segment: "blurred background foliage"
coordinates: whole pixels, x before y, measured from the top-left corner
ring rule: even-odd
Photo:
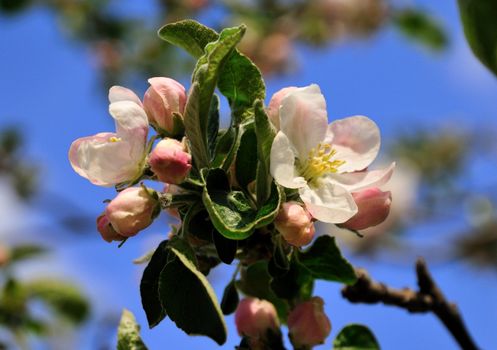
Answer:
[[[0,0],[0,11],[3,16],[23,16],[31,7],[46,7],[55,13],[62,31],[75,41],[89,48],[100,72],[103,90],[114,84],[137,86],[150,76],[186,75],[191,64],[187,57],[157,37],[156,32],[161,25],[184,18],[196,18],[217,29],[242,22],[250,28],[239,49],[256,62],[265,75],[291,75],[299,70],[296,54],[302,45],[316,51],[349,40],[367,40],[386,27],[394,28],[411,41],[435,53],[447,49],[451,39],[441,23],[431,13],[408,3],[383,0],[317,0],[313,1],[269,0],[248,1],[240,0],[152,0],[156,9],[152,17],[120,12],[117,2],[108,0]],[[398,133],[396,138],[386,143],[386,158],[397,161],[400,166],[388,188],[392,190],[394,198],[391,215],[384,224],[365,231],[362,239],[346,233],[338,233],[351,250],[366,258],[408,262],[413,261],[414,255],[426,255],[429,260],[443,262],[459,259],[497,271],[497,177],[492,181],[479,182],[479,171],[497,171],[497,131],[487,126],[467,128],[450,125],[434,125],[429,128],[421,127]],[[33,334],[43,336],[63,322],[79,325],[88,317],[90,306],[77,287],[64,280],[44,279],[18,279],[16,266],[28,259],[38,259],[47,249],[33,245],[11,246],[0,242],[0,326],[9,336],[0,335],[0,340],[6,348],[12,341],[22,345]],[[66,198],[43,192],[39,175],[43,165],[22,156],[22,133],[14,128],[4,128],[0,133],[0,177],[8,181],[22,201],[50,214],[61,233],[92,233],[95,237],[94,218]],[[417,239],[428,224],[453,220],[459,223],[462,216],[464,224],[440,233],[443,247]]]

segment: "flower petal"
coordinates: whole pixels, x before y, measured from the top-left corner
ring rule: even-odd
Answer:
[[[271,150],[270,157],[270,171],[276,182],[281,185],[288,188],[299,188],[305,186],[306,182],[304,178],[297,175],[295,169],[295,154],[289,140],[285,134],[280,131],[274,139]]]
[[[110,104],[109,111],[116,123],[116,129],[118,137],[133,138],[145,141],[148,133],[148,120],[145,111],[135,103],[130,101],[119,101]]]
[[[324,178],[319,187],[315,188],[311,188],[308,186],[299,189],[300,196],[310,214],[319,221],[336,224],[345,222],[355,215],[358,209],[356,204],[351,194],[344,188],[338,185],[328,182]]]
[[[282,100],[280,110],[280,130],[287,136],[291,143],[297,150],[299,159],[306,159],[310,150],[325,138],[327,126],[326,102],[322,94],[318,85],[314,84],[307,87],[297,89],[291,92]]]
[[[335,174],[329,174],[326,178],[330,181],[352,192],[371,187],[379,187],[388,182],[392,175],[395,167],[395,161],[390,166],[384,169],[369,171],[355,172],[351,173]]]
[[[110,102],[111,103],[122,101],[130,101],[134,102],[140,106],[141,108],[142,104],[142,103],[137,95],[131,90],[124,87],[118,86],[112,86],[109,90],[109,91],[108,97]]]
[[[363,170],[369,166],[375,159],[380,149],[380,132],[378,127],[374,121],[364,116],[354,116],[332,122],[329,126],[327,131],[326,142],[331,144],[336,151],[335,159],[346,161],[339,169],[340,172],[350,172]]]

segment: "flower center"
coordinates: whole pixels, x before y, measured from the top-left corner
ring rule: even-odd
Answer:
[[[121,138],[113,136],[109,138],[108,141],[111,142],[117,142],[121,141]]]
[[[336,173],[339,167],[346,162],[342,160],[330,160],[336,154],[336,150],[332,149],[331,144],[325,144],[319,143],[316,148],[312,148],[309,152],[308,158],[303,162],[303,166],[301,168],[301,173],[304,178],[311,184],[319,178],[324,175],[328,173]]]

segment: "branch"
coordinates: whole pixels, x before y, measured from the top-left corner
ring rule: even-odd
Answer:
[[[408,288],[400,289],[396,289],[386,286],[385,284],[373,281],[366,271],[361,269],[356,270],[358,280],[353,286],[345,286],[342,290],[342,296],[353,303],[365,303],[370,304],[381,303],[388,305],[396,306],[405,309],[411,313],[423,313],[430,312],[434,313],[447,329],[458,343],[463,350],[474,350],[478,349],[474,341],[469,333],[455,304],[451,303],[445,299],[445,297],[429,273],[427,266],[423,259],[418,259],[416,263],[416,270],[419,292]]]

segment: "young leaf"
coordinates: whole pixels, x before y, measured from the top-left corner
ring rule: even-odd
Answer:
[[[288,314],[289,308],[288,304],[285,300],[278,298],[270,287],[271,277],[268,272],[267,263],[266,261],[259,261],[249,266],[244,272],[242,269],[241,280],[237,281],[236,285],[243,294],[253,297],[270,301],[275,307],[281,320],[285,320]]]
[[[256,228],[264,226],[272,222],[278,211],[279,206],[282,199],[282,193],[279,187],[274,185],[272,189],[271,195],[267,202],[258,210],[252,208],[250,201],[242,192],[236,191],[231,191],[227,174],[221,169],[217,168],[202,172],[205,184],[203,195],[203,202],[208,212],[214,227],[223,235],[227,238],[238,240],[244,239],[250,236]]]
[[[192,55],[197,58],[201,57],[204,53],[205,46],[210,42],[217,40],[219,35],[213,30],[193,20],[183,20],[181,21],[165,25],[158,32],[160,38],[168,42],[184,49]]]
[[[463,25],[466,38],[473,52],[483,64],[497,76],[497,33],[496,29],[497,7],[497,2],[494,0],[458,0],[461,18]]]
[[[234,51],[229,58],[220,75],[218,84],[219,90],[228,99],[232,112],[232,116],[236,126],[249,118],[253,117],[253,108],[254,102],[258,99],[264,100],[265,96],[265,86],[259,69],[244,55],[237,51]]]
[[[310,249],[305,252],[299,253],[297,255],[299,263],[312,274],[314,278],[344,283],[350,285],[355,283],[357,279],[354,269],[350,263],[342,256],[340,251],[335,242],[334,237],[324,236],[320,236],[314,243]]]
[[[218,139],[215,147],[214,156],[211,165],[212,168],[216,168],[218,167],[227,170],[229,169],[240,144],[240,135],[239,128],[231,127],[226,129]]]
[[[222,235],[216,230],[211,225],[212,239],[216,248],[218,255],[219,259],[224,263],[228,265],[232,263],[235,257],[237,250],[237,245],[238,245],[236,240],[228,239]]]
[[[136,321],[134,315],[128,310],[124,309],[122,315],[118,329],[118,337],[117,350],[147,350],[147,348],[143,342],[140,336],[140,328]]]
[[[257,165],[257,157],[253,156],[257,153],[257,140],[253,124],[250,124],[244,131],[241,139],[236,158],[236,170],[235,172],[238,183],[241,187],[246,189],[251,182],[255,180]]]
[[[211,160],[215,154],[216,140],[218,135],[219,127],[219,109],[220,101],[218,96],[214,93],[212,100],[209,113],[207,129],[207,140],[210,158]]]
[[[255,121],[255,129],[257,141],[257,155],[258,161],[256,181],[256,190],[258,206],[265,202],[269,195],[272,181],[272,178],[269,171],[270,153],[273,141],[276,134],[276,131],[273,126],[264,110],[263,102],[261,100],[257,100],[254,105]]]
[[[166,248],[168,240],[161,242],[153,254],[149,263],[143,273],[140,285],[140,292],[142,305],[147,317],[149,328],[153,328],[163,320],[167,315],[166,310],[161,306],[159,295],[159,281],[160,273],[167,263],[168,259],[168,252]]]
[[[38,257],[40,255],[47,253],[47,248],[38,245],[28,244],[24,244],[12,247],[9,253],[9,263],[16,262]]]
[[[221,303],[221,308],[224,315],[228,315],[234,313],[238,305],[239,301],[239,296],[235,285],[235,281],[232,280],[226,287],[224,291]]]
[[[291,300],[297,298],[306,300],[305,299],[311,298],[314,285],[314,279],[310,272],[297,263],[296,259],[292,257],[289,268],[285,274],[273,277],[270,285],[272,290],[279,298]]]
[[[170,254],[175,257],[165,267],[160,275],[159,290],[162,304],[167,311],[170,318],[175,322],[177,326],[188,334],[198,334],[205,335],[211,338],[221,345],[226,341],[227,332],[225,322],[215,294],[205,276],[197,269],[195,265],[185,254],[174,247],[169,247]]]
[[[375,337],[371,331],[366,327],[362,325],[356,324],[348,325],[341,330],[333,342],[333,350],[380,350],[380,347]]]

